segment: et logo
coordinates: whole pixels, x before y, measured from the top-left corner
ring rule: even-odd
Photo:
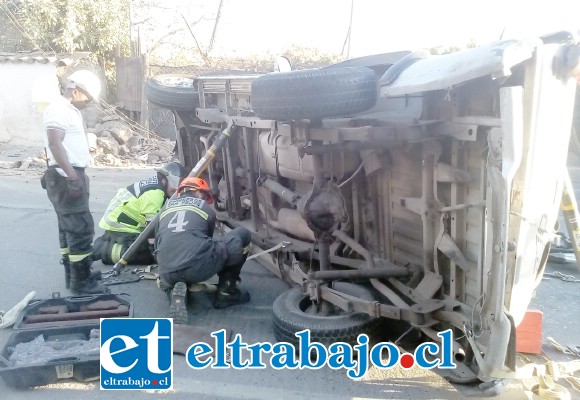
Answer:
[[[141,390],[146,389],[161,390],[172,389],[173,381],[173,365],[172,319],[164,319],[114,318],[108,319],[101,319],[100,328],[100,381],[102,390]]]

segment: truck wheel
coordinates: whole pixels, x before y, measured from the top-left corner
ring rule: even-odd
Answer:
[[[252,82],[251,93],[251,101],[253,110],[257,116],[267,119],[285,120],[302,119],[317,119],[331,117],[352,115],[372,108],[377,100],[377,81],[374,71],[365,67],[351,67],[345,68],[319,69],[274,73],[261,76]]]
[[[165,74],[156,76],[147,80],[145,87],[145,94],[149,102],[161,107],[177,111],[195,111],[199,103],[199,99],[197,90],[194,79],[186,75]]]
[[[345,312],[339,309],[335,310],[334,315],[324,316],[308,313],[312,303],[308,295],[303,294],[301,288],[293,288],[279,295],[273,305],[274,335],[278,341],[288,342],[297,345],[299,340],[294,334],[305,329],[310,329],[311,337],[311,343],[315,341],[327,346],[338,341],[344,342],[354,345],[358,344],[357,339],[358,335],[364,333],[368,335],[372,346],[383,333],[384,335],[385,319],[375,318],[363,313]],[[336,282],[333,288],[347,294],[367,300],[376,300],[371,291],[361,286],[344,282]]]

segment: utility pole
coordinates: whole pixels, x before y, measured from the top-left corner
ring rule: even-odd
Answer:
[[[128,0],[129,28],[130,47],[131,49],[131,57],[135,57],[136,56],[136,52],[135,45],[133,38],[133,32],[132,11],[132,4],[131,0]]]
[[[341,54],[342,56],[345,52],[345,48],[347,49],[346,54],[346,58],[348,59],[350,55],[350,47],[351,43],[352,27],[353,16],[354,4],[354,0],[351,0],[351,5],[350,16],[349,25],[347,31],[347,35],[346,35]]]
[[[347,60],[350,56],[350,49],[351,45],[352,29],[353,14],[354,6],[354,0],[351,0],[351,6],[350,17],[348,35],[347,55]]]
[[[218,8],[215,22],[210,41],[208,46],[207,53],[209,54],[212,50],[214,45],[216,33],[221,14],[221,12],[223,4],[223,0],[220,0],[220,2]]]

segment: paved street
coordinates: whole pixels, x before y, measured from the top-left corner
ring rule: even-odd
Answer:
[[[361,381],[353,381],[346,377],[344,371],[322,370],[288,370],[276,371],[270,368],[262,370],[193,370],[187,366],[183,356],[174,356],[174,392],[167,398],[224,399],[434,399],[459,399],[464,397],[448,383],[433,372],[416,370],[406,371],[398,368],[387,371],[373,369]],[[7,310],[32,290],[36,291],[36,298],[49,298],[53,292],[60,292],[63,297],[71,294],[64,287],[58,247],[55,215],[47,198],[39,183],[40,172],[35,172],[0,169],[0,237],[2,260],[0,264],[0,310]],[[229,328],[249,343],[274,340],[271,327],[271,308],[274,299],[289,287],[257,263],[249,262],[242,273],[242,285],[250,291],[253,299],[249,304],[221,310],[211,308],[207,293],[196,294],[190,315],[190,324],[209,329]],[[544,337],[551,336],[565,344],[580,345],[580,284],[551,279],[542,283],[532,305],[544,311]],[[125,169],[91,169],[91,208],[96,223],[117,188],[150,175],[153,170]],[[103,398],[97,383],[86,384],[70,381],[22,392],[8,387],[0,380],[1,399],[54,399]],[[163,317],[167,315],[168,301],[152,280],[110,287],[114,293],[128,293],[134,303],[135,317]],[[519,383],[513,382],[497,399],[527,399]],[[549,271],[557,270],[580,278],[580,274],[573,264],[551,265]],[[144,397],[150,394],[125,391],[112,394],[117,399]],[[0,330],[0,346],[4,346],[12,330]],[[558,353],[552,352],[545,344],[544,348],[556,357],[563,357]],[[101,263],[95,263],[96,269],[105,270]],[[97,235],[102,232],[97,226]]]

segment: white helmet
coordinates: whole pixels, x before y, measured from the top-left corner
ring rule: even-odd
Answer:
[[[82,90],[84,94],[92,100],[97,101],[99,97],[101,89],[101,83],[97,75],[90,71],[86,70],[80,70],[72,73],[68,78],[69,82],[67,88],[73,89],[78,88]]]
[[[167,178],[170,188],[174,190],[178,189],[178,187],[183,179],[188,176],[183,165],[178,162],[171,162],[156,170],[159,173],[163,175]]]

